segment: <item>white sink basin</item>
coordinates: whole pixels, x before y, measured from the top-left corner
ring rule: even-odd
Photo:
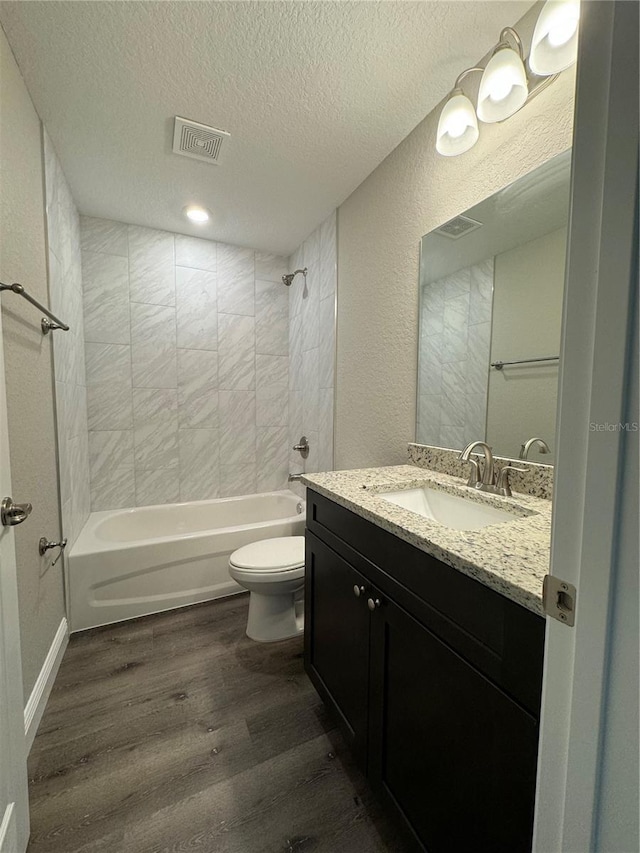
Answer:
[[[384,500],[433,520],[449,528],[461,530],[475,530],[494,524],[517,520],[514,515],[489,505],[480,503],[427,487],[388,492],[378,494]]]

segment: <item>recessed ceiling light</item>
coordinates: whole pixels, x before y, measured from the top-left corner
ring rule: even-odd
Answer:
[[[203,207],[195,205],[190,205],[184,208],[184,212],[188,219],[193,222],[198,224],[202,224],[208,221],[210,217],[208,210]]]

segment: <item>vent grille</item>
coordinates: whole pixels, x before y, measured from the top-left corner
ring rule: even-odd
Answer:
[[[173,147],[174,153],[211,163],[218,163],[223,140],[231,135],[224,131],[175,116]]]
[[[460,215],[447,222],[437,229],[435,229],[435,233],[450,239],[458,239],[476,229],[482,227],[482,223],[464,215]]]

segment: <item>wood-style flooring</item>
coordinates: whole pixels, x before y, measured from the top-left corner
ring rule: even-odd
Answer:
[[[379,810],[303,670],[302,638],[266,645],[254,643],[244,635],[249,597],[240,596],[128,622],[72,637],[30,755],[29,764],[32,835],[28,853],[310,853],[405,853],[404,844]]]

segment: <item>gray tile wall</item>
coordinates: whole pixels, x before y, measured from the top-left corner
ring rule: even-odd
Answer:
[[[308,267],[306,282],[301,276],[296,277],[289,291],[290,308],[289,348],[290,358],[289,385],[289,439],[292,446],[304,434],[308,438],[310,446],[309,457],[304,461],[296,451],[290,451],[291,471],[295,473],[302,471],[311,472],[333,470],[333,423],[334,399],[336,278],[337,280],[336,215],[335,210],[290,257],[289,270]]]
[[[57,438],[63,537],[68,538],[69,548],[73,545],[90,512],[90,488],[87,413],[87,394],[85,372],[85,357],[79,217],[63,172],[48,135],[45,130],[44,137],[46,212],[48,245],[49,287],[51,310],[71,327],[68,332],[60,331],[51,332],[54,360]]]
[[[204,499],[286,488],[288,469],[288,294],[280,279],[287,268],[286,259],[259,251],[105,220],[82,217],[81,222],[92,510]]]
[[[421,300],[421,317],[417,441],[442,447],[461,448],[471,441],[485,438],[490,348],[494,260],[490,259],[461,270],[435,282],[424,285]]]

